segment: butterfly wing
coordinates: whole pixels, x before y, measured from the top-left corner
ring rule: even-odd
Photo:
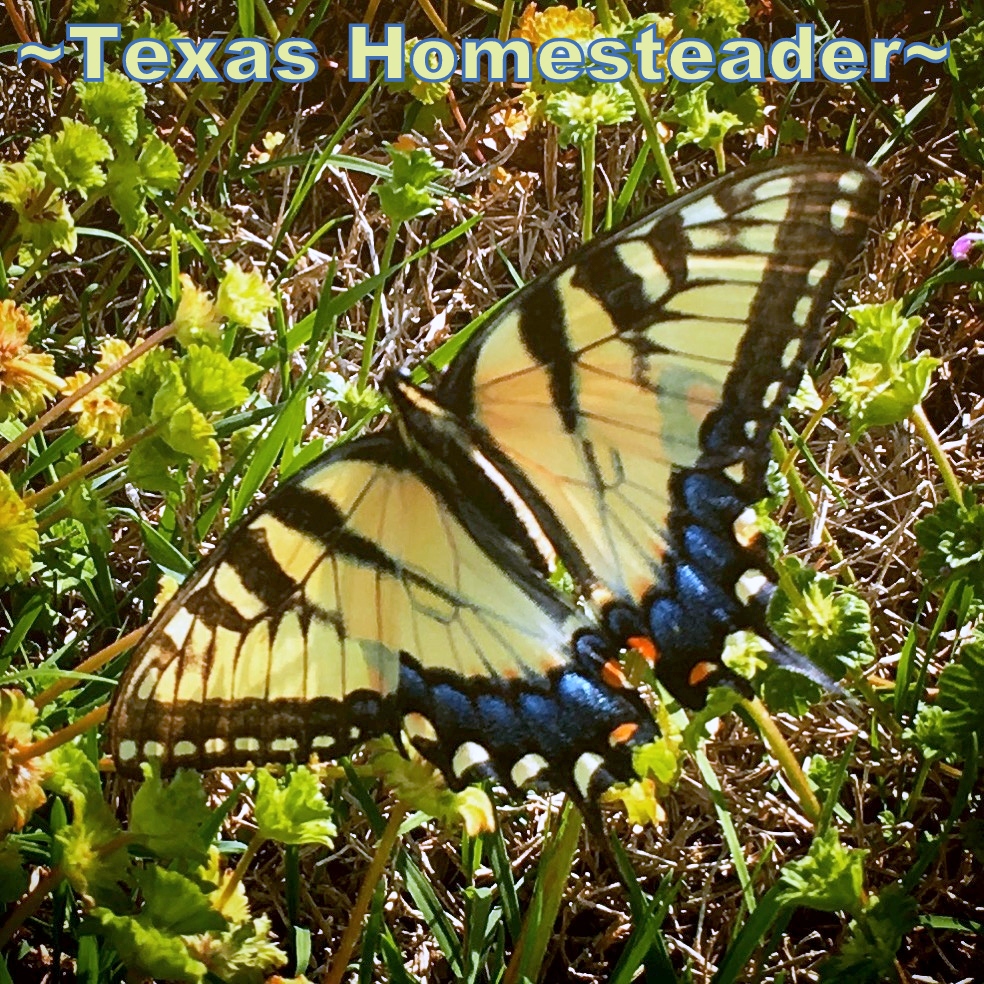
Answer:
[[[470,340],[439,387],[436,400],[467,421],[502,456],[555,539],[559,555],[586,595],[611,596],[641,608],[661,649],[687,647],[681,690],[699,656],[719,657],[724,628],[741,627],[734,616],[735,584],[750,560],[735,542],[733,524],[744,506],[764,496],[769,434],[817,347],[835,284],[858,249],[877,204],[879,178],[864,166],[838,157],[808,157],[744,169],[676,199],[624,230],[587,246],[550,275],[529,285],[501,315]],[[762,595],[756,571],[738,593]],[[697,581],[675,563],[696,556]],[[659,615],[654,591],[672,602]],[[728,615],[712,633],[715,608]],[[761,623],[759,604],[746,620]]]
[[[110,748],[122,773],[134,773],[141,760],[156,757],[166,772],[180,765],[207,768],[335,756],[370,736],[405,731],[454,783],[485,773],[511,782],[539,776],[564,789],[582,754],[608,750],[608,732],[630,720],[644,725],[640,737],[653,731],[645,710],[635,694],[619,694],[582,672],[583,655],[600,646],[583,614],[536,576],[522,574],[520,557],[469,510],[468,497],[451,506],[427,481],[418,462],[390,432],[338,448],[282,487],[230,534],[156,618],[121,681],[110,717]],[[592,718],[581,739],[570,735],[583,724],[585,712]],[[612,766],[625,774],[629,759]]]

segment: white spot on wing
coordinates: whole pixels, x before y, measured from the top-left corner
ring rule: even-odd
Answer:
[[[217,737],[207,739],[204,743],[204,751],[208,754],[214,755],[223,753],[229,745],[225,739]]]
[[[739,578],[735,586],[735,595],[742,604],[746,605],[770,584],[769,579],[760,571],[756,569],[749,569]]]
[[[784,369],[788,369],[795,361],[799,351],[800,343],[798,339],[792,339],[786,346],[781,357],[781,364]]]
[[[470,769],[489,761],[490,757],[488,751],[478,743],[468,741],[459,746],[452,759],[452,769],[455,775],[460,778]]]
[[[838,187],[841,192],[847,195],[853,195],[860,187],[863,181],[861,174],[852,171],[842,174],[838,181]]]
[[[275,752],[293,752],[297,750],[299,745],[296,739],[289,737],[283,737],[271,741],[270,746],[271,750]]]
[[[732,527],[736,541],[743,547],[750,547],[759,533],[758,519],[755,510],[748,506],[735,520]]]
[[[137,692],[138,699],[145,700],[149,699],[156,686],[160,676],[160,669],[156,666],[151,666],[147,670],[140,682]]]
[[[516,787],[521,788],[531,781],[541,772],[548,767],[548,763],[544,757],[536,753],[530,753],[520,758],[513,766],[510,773],[511,779]]]
[[[838,231],[843,230],[852,211],[851,204],[847,199],[838,199],[832,205],[830,211],[830,223],[832,228]]]
[[[423,714],[414,712],[404,715],[402,723],[404,729],[412,739],[422,739],[427,741],[434,742],[438,740],[438,735],[431,721]]]
[[[777,381],[773,381],[766,389],[763,395],[763,407],[768,408],[774,404],[779,394],[780,388],[780,383]]]
[[[809,295],[804,295],[798,301],[793,312],[793,321],[797,326],[802,328],[806,326],[813,304],[813,298]]]
[[[584,752],[577,760],[573,773],[576,787],[585,799],[589,798],[591,781],[596,772],[603,766],[604,760],[602,756],[593,752]]]
[[[652,249],[643,241],[636,239],[616,245],[616,252],[624,264],[637,276],[641,278],[643,292],[649,302],[656,303],[664,296],[671,286],[670,279],[657,261]]]
[[[175,756],[182,758],[189,757],[197,753],[197,745],[189,740],[183,740],[176,743],[173,750]]]
[[[118,751],[119,758],[123,761],[129,761],[135,758],[137,753],[137,747],[135,742],[131,740],[125,740],[120,743]]]
[[[246,736],[248,737],[237,737],[234,741],[234,748],[239,751],[255,752],[260,750],[261,745],[258,739]]]
[[[149,740],[144,743],[143,753],[146,758],[157,757],[163,756],[166,747],[160,742],[153,740]]]
[[[828,260],[820,260],[811,268],[808,274],[808,282],[811,287],[817,286],[827,274],[830,265]]]

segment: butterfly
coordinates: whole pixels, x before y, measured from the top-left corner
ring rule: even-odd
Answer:
[[[110,712],[108,742],[120,773],[138,775],[141,760],[202,769],[336,757],[375,735],[401,736],[438,767],[453,788],[487,777],[516,790],[533,784],[591,802],[613,783],[634,779],[632,751],[658,737],[650,709],[620,668],[624,649],[641,652],[664,687],[685,707],[702,707],[709,688],[722,682],[748,688],[721,663],[727,637],[749,628],[769,642],[774,661],[810,675],[810,665],[772,633],[764,618],[774,583],[751,505],[765,495],[770,433],[817,348],[835,284],[859,249],[878,203],[879,178],[866,167],[843,157],[814,155],[746,167],[672,200],[620,231],[596,240],[529,284],[467,340],[443,377],[430,389],[393,372],[383,382],[393,415],[380,431],[334,448],[282,485],[229,533],[156,617],[125,670]],[[565,571],[577,589],[572,594],[557,587],[556,572]]]

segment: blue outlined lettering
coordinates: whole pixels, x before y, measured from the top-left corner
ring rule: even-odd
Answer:
[[[274,48],[275,63],[273,67],[273,74],[280,81],[286,83],[298,83],[311,81],[317,76],[319,69],[318,53],[316,45],[310,40],[305,38],[286,38],[278,42]]]
[[[369,40],[369,25],[363,23],[349,24],[349,80],[356,82],[370,82],[369,69],[369,61],[385,61],[383,76],[385,82],[405,82],[405,29],[403,23],[387,23],[384,27],[384,41],[374,43]]]
[[[673,44],[667,54],[667,69],[672,76],[681,81],[694,83],[705,81],[715,73],[716,59],[714,48],[706,40],[695,38],[683,38]]]
[[[585,70],[584,52],[574,40],[562,38],[552,38],[543,42],[537,50],[537,69],[545,80],[553,82],[569,82],[581,77]]]
[[[259,38],[252,37],[235,39],[227,45],[225,51],[229,56],[222,66],[223,74],[228,81],[236,83],[271,80],[271,61],[269,44]]]
[[[497,82],[508,82],[506,59],[510,55],[512,59],[513,81],[517,83],[527,83],[532,80],[533,58],[533,49],[529,41],[524,38],[512,38],[504,42],[496,38],[484,38],[480,39],[464,38],[461,44],[461,77],[463,82],[479,82],[485,80]],[[483,55],[488,57],[488,70],[483,77],[481,69]]]
[[[616,38],[596,38],[589,43],[587,49],[588,62],[586,68],[586,73],[591,80],[597,82],[618,82],[627,78],[631,70],[631,64],[627,55],[628,46],[623,40]]]
[[[881,39],[871,39],[870,48],[871,52],[870,59],[870,76],[872,82],[885,82],[889,81],[891,55],[901,52],[904,46],[904,42],[901,38]]]
[[[171,67],[170,50],[164,42],[154,38],[137,38],[130,42],[123,51],[121,66],[125,74],[132,80],[145,84],[150,84],[162,81],[169,74]]]
[[[407,47],[404,23],[385,23],[382,41],[372,42],[368,23],[349,24],[349,81],[369,83],[371,62],[382,62],[382,78],[388,82],[406,82],[408,62],[412,76],[426,82],[446,82],[458,71],[463,82],[530,83],[536,70],[545,81],[564,84],[586,76],[594,83],[619,83],[628,78],[634,66],[641,82],[656,86],[671,78],[691,84],[705,82],[716,74],[723,82],[735,84],[763,83],[770,74],[780,84],[816,80],[817,74],[837,84],[855,82],[866,76],[873,82],[889,82],[893,56],[904,66],[914,59],[940,65],[950,56],[949,41],[936,46],[922,41],[908,43],[902,38],[871,38],[867,45],[852,38],[828,37],[819,44],[814,23],[797,23],[792,36],[777,39],[766,49],[758,40],[742,37],[726,39],[716,48],[702,38],[679,38],[668,47],[654,23],[642,29],[633,37],[597,37],[581,42],[568,38],[549,38],[535,48],[526,38],[461,38],[460,49],[444,38],[422,38]],[[258,37],[232,38],[222,50],[225,38],[207,37],[198,41],[178,36],[170,42],[140,37],[130,40],[120,55],[122,72],[141,84],[159,83],[170,75],[174,82],[306,82],[315,78],[321,65],[316,44],[306,38],[283,38],[275,44]],[[120,23],[66,23],[65,39],[81,48],[82,79],[88,83],[105,80],[106,44],[123,40]],[[64,58],[67,44],[49,45],[27,41],[17,47],[17,65],[33,60],[52,65]],[[180,56],[172,67],[172,50]]]
[[[632,43],[632,49],[637,57],[637,71],[641,81],[648,84],[659,84],[665,81],[665,71],[657,65],[657,58],[664,53],[665,41],[658,36],[656,25],[651,25],[638,33]]]
[[[907,64],[913,58],[937,64],[946,61],[950,53],[949,40],[944,45],[937,47],[932,46],[924,42],[916,42],[906,45],[903,56],[903,64]]]
[[[754,39],[742,38],[727,39],[719,46],[719,55],[726,55],[718,64],[718,74],[722,80],[730,83],[749,82],[761,83],[765,81],[766,75],[765,69],[766,59],[765,51],[761,43]]]
[[[409,62],[412,73],[420,80],[428,83],[448,81],[456,71],[458,59],[456,50],[451,43],[441,38],[426,38],[415,43],[411,50]]]
[[[815,81],[814,51],[815,35],[815,25],[811,23],[797,24],[794,38],[785,38],[775,42],[770,46],[769,57],[769,66],[772,76],[779,82]],[[794,64],[789,64],[792,57]]]
[[[31,42],[20,45],[17,52],[17,61],[18,67],[25,59],[31,59],[43,62],[47,64],[53,64],[61,60],[64,55],[64,42],[58,45],[50,47],[35,42]]]
[[[171,42],[176,51],[184,58],[183,63],[177,67],[172,78],[174,82],[192,82],[196,77],[205,82],[214,82],[221,81],[222,77],[210,60],[221,44],[221,40],[216,38],[206,38],[197,43],[190,38],[176,37]]]
[[[87,82],[102,81],[105,73],[105,42],[110,41],[119,41],[122,35],[121,24],[77,23],[68,23],[66,27],[66,41],[81,41],[83,53],[83,80]]]
[[[868,64],[867,51],[861,43],[853,39],[832,38],[821,46],[818,56],[818,67],[822,75],[832,82],[845,83],[856,81],[864,75]]]

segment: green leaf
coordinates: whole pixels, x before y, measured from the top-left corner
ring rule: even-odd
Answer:
[[[75,190],[85,197],[93,190],[103,186],[106,181],[106,174],[101,165],[113,158],[113,153],[108,143],[94,126],[62,117],[60,132],[56,135],[47,134],[34,142],[25,153],[25,161],[34,164],[59,188],[65,191]]]
[[[56,837],[61,849],[61,866],[74,890],[98,903],[120,909],[129,903],[129,892],[123,890],[131,875],[131,863],[116,819],[100,793],[87,792],[84,796],[72,796],[73,814],[72,822],[57,831]]]
[[[202,865],[207,857],[208,845],[203,839],[202,832],[212,820],[200,777],[193,771],[179,770],[172,781],[166,783],[161,779],[158,770],[145,766],[145,779],[136,793],[131,806],[129,832],[161,859],[180,860]]]
[[[122,147],[118,150],[116,159],[109,165],[107,183],[107,193],[112,207],[118,214],[128,235],[138,235],[146,231],[149,219],[145,204],[147,195],[143,185],[141,169],[132,149],[128,147]]]
[[[166,143],[155,133],[150,133],[144,142],[139,155],[140,174],[145,188],[154,193],[173,190],[178,186],[181,176],[181,166],[173,147]]]
[[[976,736],[979,743],[984,737],[984,639],[984,634],[977,633],[972,641],[963,646],[956,660],[946,665],[940,675],[938,705],[945,713],[942,725],[943,734],[954,744],[962,744],[972,736]]]
[[[262,916],[220,934],[211,934],[202,940],[203,956],[210,972],[226,984],[263,984],[270,972],[286,963],[288,955],[270,939],[271,920],[266,916]],[[192,941],[193,948],[197,941]]]
[[[210,471],[217,469],[220,462],[220,451],[216,441],[214,428],[201,411],[191,403],[177,362],[172,361],[167,364],[168,369],[154,398],[151,413],[151,422],[159,426],[158,435],[162,441],[174,450],[197,462]]]
[[[267,770],[258,770],[255,816],[258,827],[258,835],[285,844],[319,843],[329,847],[336,832],[329,807],[323,796],[318,778],[310,769],[300,766],[286,778],[286,787],[281,788]]]
[[[5,906],[18,900],[26,891],[29,885],[29,874],[27,868],[23,864],[18,843],[8,838],[0,841],[0,904]]]
[[[921,550],[920,569],[927,578],[943,589],[957,580],[967,583],[979,598],[984,596],[984,503],[977,502],[973,493],[967,490],[962,504],[950,498],[943,501],[915,525],[916,538]]]
[[[224,930],[227,926],[226,920],[213,906],[201,886],[191,879],[177,872],[168,870],[158,866],[150,866],[139,871],[136,879],[144,898],[145,904],[138,918],[143,923],[169,933],[184,935]]]
[[[259,271],[245,271],[237,264],[228,260],[225,265],[225,274],[219,286],[216,297],[215,308],[222,317],[230,321],[250,327],[257,331],[269,328],[267,312],[277,305],[276,296]]]
[[[918,919],[918,904],[897,885],[889,885],[880,895],[871,897],[864,906],[864,910],[852,922],[848,936],[839,953],[830,958],[820,967],[820,984],[871,984],[896,978],[896,956],[905,936],[916,926]]]
[[[802,565],[796,558],[788,557],[778,561],[779,587],[770,605],[769,620],[779,634],[835,681],[849,669],[859,669],[874,658],[875,648],[871,638],[870,612],[866,603],[855,593],[838,585],[834,579]],[[772,710],[802,713],[822,696],[822,687],[805,677],[769,662],[762,681],[763,697]]]
[[[703,149],[713,150],[720,155],[726,137],[733,132],[740,132],[749,126],[736,114],[725,110],[712,109],[708,99],[712,84],[708,82],[681,91],[676,95],[670,108],[662,115],[665,122],[676,123],[679,127],[674,139],[677,147],[692,143]]]
[[[402,149],[393,144],[387,144],[386,150],[391,159],[391,176],[376,185],[373,190],[378,197],[382,208],[392,224],[400,224],[418,216],[430,213],[439,202],[427,189],[427,185],[446,171],[426,148]]]
[[[845,374],[833,380],[832,387],[839,399],[839,409],[848,419],[852,440],[857,440],[869,427],[890,425],[906,418],[927,393],[933,371],[941,361],[921,353],[911,360],[904,357],[922,320],[919,316],[903,317],[901,313],[903,301],[879,304],[865,305],[850,309],[848,313],[857,326],[852,333],[835,343],[845,351]]]
[[[83,110],[89,120],[109,141],[114,147],[131,146],[136,143],[139,135],[139,124],[143,117],[143,109],[146,103],[146,92],[143,86],[117,71],[111,69],[106,71],[102,81],[94,82],[77,81],[76,86]]]
[[[806,856],[784,866],[780,878],[783,887],[780,894],[781,901],[786,905],[803,906],[830,912],[842,910],[853,913],[859,912],[863,884],[864,860],[869,851],[847,848],[840,843],[838,830],[830,828],[814,839]]]
[[[242,405],[250,395],[250,390],[244,385],[245,380],[262,371],[261,367],[241,357],[231,360],[222,352],[207,346],[191,344],[180,361],[182,376],[191,402],[203,413],[221,412]]]
[[[21,162],[12,164],[0,164],[0,201],[5,202],[13,207],[18,217],[16,234],[38,252],[54,249],[60,249],[68,253],[74,253],[77,247],[77,239],[74,221],[67,204],[54,187],[47,188],[44,174],[34,164]]]
[[[146,979],[196,983],[203,981],[207,971],[206,966],[192,957],[185,942],[180,938],[146,925],[138,917],[118,916],[108,909],[96,907],[89,914],[89,919],[96,923],[135,979],[141,975]]]

